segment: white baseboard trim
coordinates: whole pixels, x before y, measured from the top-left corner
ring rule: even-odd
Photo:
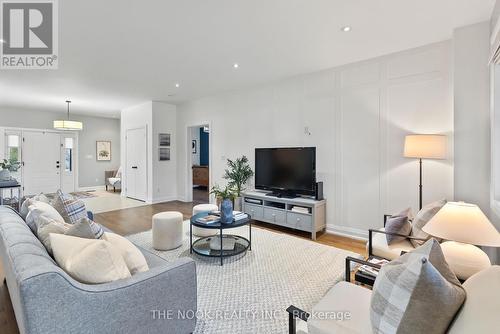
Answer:
[[[167,197],[155,198],[149,203],[153,204],[165,202],[175,201],[179,199],[178,198],[177,196],[165,196]]]
[[[78,191],[83,191],[100,190],[105,190],[105,185],[97,185],[99,186],[85,187],[78,187]]]
[[[335,225],[327,225],[326,230],[326,232],[332,234],[347,237],[358,240],[367,241],[368,239],[368,230],[364,230],[355,228],[341,226]]]

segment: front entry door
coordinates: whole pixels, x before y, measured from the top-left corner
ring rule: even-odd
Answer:
[[[23,149],[22,153],[23,161],[23,179],[24,195],[35,195],[41,193],[54,193],[60,188],[61,180],[60,134],[48,132],[37,132],[25,131],[23,137]]]

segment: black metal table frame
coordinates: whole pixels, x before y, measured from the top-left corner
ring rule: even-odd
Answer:
[[[238,224],[237,222],[229,223],[225,224],[221,223],[210,225],[209,224],[201,226],[199,225],[194,225],[200,228],[213,229],[219,230],[220,242],[221,249],[220,250],[220,255],[214,255],[204,254],[198,251],[194,248],[195,244],[214,236],[212,236],[199,238],[193,242],[193,235],[192,231],[193,227],[193,222],[190,218],[190,254],[194,252],[198,255],[208,257],[220,257],[221,267],[223,264],[223,259],[226,257],[230,257],[238,255],[243,253],[248,250],[252,251],[252,224],[250,216],[248,218],[248,222]],[[248,246],[241,251],[228,254],[224,255],[223,246],[223,237],[235,237],[243,239],[248,242]],[[227,234],[223,236],[223,230],[235,228],[240,227],[247,225],[248,223],[249,229],[249,240],[242,236]]]

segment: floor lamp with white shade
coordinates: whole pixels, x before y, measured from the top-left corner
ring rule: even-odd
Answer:
[[[500,235],[496,229],[477,205],[463,202],[449,202],[421,229],[425,232],[433,236],[448,240],[441,244],[442,251],[451,269],[454,271],[458,278],[464,280],[476,273],[491,266],[490,260],[486,253],[477,246],[500,247]]]
[[[405,137],[404,150],[404,157],[411,158],[415,158],[419,160],[419,210],[422,209],[423,195],[422,174],[422,159],[446,159],[446,136],[442,135],[428,134],[418,134],[416,135],[408,135]]]

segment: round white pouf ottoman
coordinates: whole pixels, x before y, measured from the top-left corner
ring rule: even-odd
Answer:
[[[179,212],[169,211],[155,214],[152,219],[152,230],[153,248],[159,250],[169,250],[174,249],[182,245],[183,229],[183,215]]]
[[[214,229],[210,229],[200,228],[196,226],[192,226],[194,235],[200,237],[204,237],[213,236],[218,234],[218,230]],[[214,204],[200,204],[193,207],[193,215],[204,212],[218,211],[218,206]]]

